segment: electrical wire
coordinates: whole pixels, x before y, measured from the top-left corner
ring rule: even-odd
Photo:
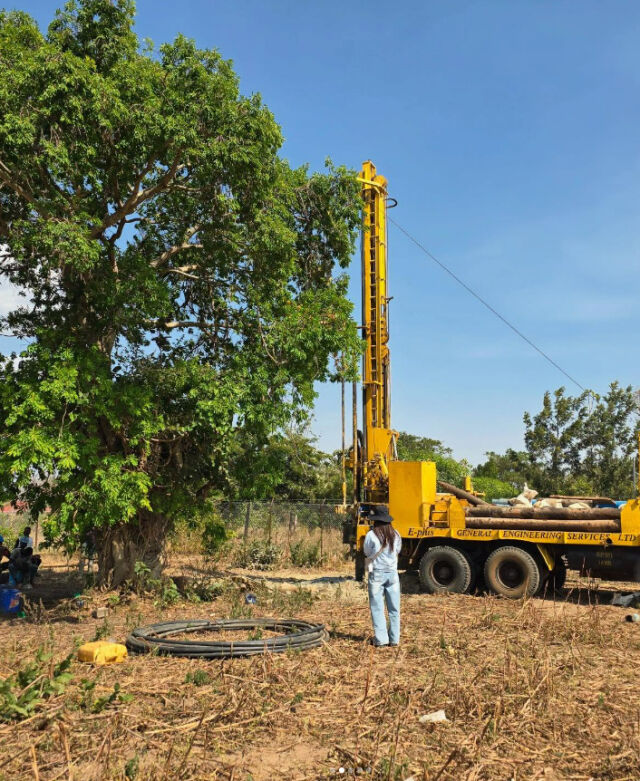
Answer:
[[[444,271],[491,312],[547,361],[573,383],[583,391],[587,390],[581,384],[546,353],[501,314],[479,294],[475,291],[434,255],[411,234],[388,215],[388,220],[402,233],[420,249]]]
[[[269,653],[280,653],[290,650],[307,650],[322,645],[326,638],[325,625],[313,624],[300,620],[288,619],[254,618],[255,619],[235,619],[214,621],[200,620],[163,622],[135,629],[125,640],[127,648],[134,653],[155,653],[186,658],[219,659],[247,656]],[[228,630],[240,631],[256,629],[283,632],[280,636],[251,640],[242,640],[235,642],[197,640],[193,641],[169,639],[176,635],[197,632],[218,632]]]

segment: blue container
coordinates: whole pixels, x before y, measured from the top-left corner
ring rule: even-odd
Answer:
[[[20,611],[22,599],[20,591],[18,589],[10,588],[2,588],[0,591],[0,613],[7,614],[16,614]]]

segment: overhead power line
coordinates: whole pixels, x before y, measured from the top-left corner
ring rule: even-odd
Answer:
[[[547,361],[573,383],[583,391],[587,390],[582,385],[537,345],[501,314],[479,294],[475,291],[434,255],[411,234],[388,215],[388,220],[402,233],[420,249],[427,256],[477,300]]]

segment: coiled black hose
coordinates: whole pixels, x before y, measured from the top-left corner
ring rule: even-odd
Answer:
[[[323,625],[292,619],[254,618],[212,621],[200,620],[163,622],[135,629],[126,639],[126,648],[135,653],[154,653],[188,658],[217,659],[255,655],[267,653],[280,653],[289,650],[307,650],[321,645],[327,636]],[[206,631],[211,632],[227,630],[258,630],[256,629],[284,632],[281,636],[250,640],[241,640],[237,642],[172,640],[171,637],[180,634]]]

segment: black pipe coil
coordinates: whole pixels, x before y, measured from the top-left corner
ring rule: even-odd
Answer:
[[[247,656],[268,653],[280,653],[289,650],[307,650],[322,645],[326,638],[324,625],[293,619],[253,618],[210,621],[200,620],[163,622],[135,629],[125,640],[127,648],[134,653],[153,653],[189,658],[218,659]],[[171,637],[178,634],[207,631],[236,630],[250,630],[258,628],[273,631],[282,631],[284,635],[254,640],[242,640],[237,642],[172,640]]]

